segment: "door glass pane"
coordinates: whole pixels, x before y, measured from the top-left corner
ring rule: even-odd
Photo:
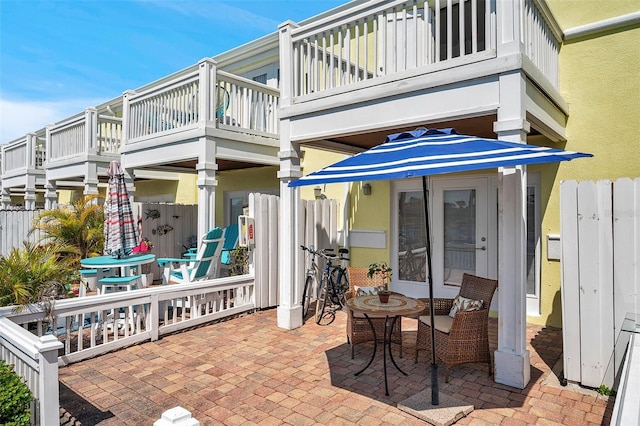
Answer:
[[[527,186],[527,255],[527,294],[536,296],[536,264],[535,260],[536,254],[536,228],[535,205],[535,188],[532,186]]]
[[[233,224],[237,223],[238,216],[243,214],[243,208],[246,203],[245,199],[242,196],[237,198],[230,198],[230,213],[229,224]]]
[[[426,255],[425,236],[426,232],[424,214],[423,193],[420,191],[412,192],[400,192],[398,202],[399,222],[398,247],[398,279],[407,281],[426,282]]]
[[[444,211],[444,283],[454,285],[461,285],[463,273],[475,274],[476,270],[476,189],[463,189],[459,190],[443,190]]]

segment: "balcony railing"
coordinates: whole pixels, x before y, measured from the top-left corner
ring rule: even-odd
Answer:
[[[2,174],[18,171],[22,171],[38,169],[42,171],[46,155],[44,133],[37,134],[31,133],[20,139],[10,143],[2,147]]]
[[[503,4],[494,0],[396,0],[390,1],[368,2],[301,27],[291,29],[293,76],[293,97],[303,96],[411,70],[425,72],[463,65],[496,56],[498,14],[503,13]],[[544,13],[539,0],[524,0],[521,7],[521,41],[525,47],[523,51],[551,82],[557,86],[558,31],[544,19],[552,19],[548,13]]]
[[[222,71],[216,70],[215,61],[205,60],[190,72],[139,93],[129,93],[125,97],[128,142],[135,142],[141,138],[145,138],[168,132],[178,132],[203,127],[215,127],[261,135],[277,135],[279,123],[277,112],[279,104],[279,91],[268,86]]]
[[[84,114],[76,116],[48,128],[47,133],[47,138],[49,145],[47,161],[53,161],[85,154],[119,154],[122,132],[122,118],[99,115],[95,108],[88,108]]]

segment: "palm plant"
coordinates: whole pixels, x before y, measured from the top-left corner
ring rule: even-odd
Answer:
[[[35,218],[33,229],[43,232],[43,241],[60,245],[60,252],[66,252],[65,256],[78,268],[80,259],[102,254],[104,245],[104,235],[103,231],[104,221],[103,207],[97,203],[98,194],[83,197],[73,202],[71,206],[58,209],[46,210],[42,212]]]
[[[51,300],[66,295],[65,285],[73,275],[75,271],[69,262],[61,252],[59,246],[54,244],[42,246],[26,242],[23,249],[13,248],[7,256],[0,256],[0,306],[15,305],[20,308],[32,303],[40,304],[48,314],[51,309]]]

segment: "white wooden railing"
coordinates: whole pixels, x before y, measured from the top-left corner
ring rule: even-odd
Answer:
[[[367,2],[303,26],[291,29],[293,77],[293,97],[299,97],[411,70],[426,72],[464,65],[496,56],[497,30],[498,15],[507,11],[498,0],[481,0],[395,0]],[[558,54],[561,37],[559,28],[540,0],[523,0],[521,4],[521,41],[524,46],[523,52],[550,82],[557,88]]]
[[[122,132],[122,119],[98,114],[96,108],[88,108],[83,114],[79,114],[53,126],[47,127],[47,161],[53,161],[83,154],[119,154]]]
[[[540,0],[525,0],[522,13],[523,16],[522,39],[524,46],[525,54],[549,81],[556,89],[558,86],[558,67],[559,47],[562,41],[560,29],[551,16],[546,7]]]
[[[294,96],[301,96],[412,69],[429,66],[463,56],[469,56],[496,47],[488,44],[496,38],[490,36],[492,17],[495,13],[494,1],[468,0],[461,9],[457,0],[434,0],[426,2],[422,0],[396,0],[381,2],[369,2],[302,27],[292,29],[294,76]],[[459,40],[464,40],[461,50]]]
[[[186,284],[168,286],[56,301],[52,320],[48,323],[40,310],[17,313],[7,308],[0,308],[0,316],[4,316],[33,332],[37,337],[52,333],[63,343],[64,347],[58,361],[63,365],[106,353],[112,350],[144,341],[154,341],[164,334],[255,309],[254,290],[254,278],[251,274]]]
[[[45,140],[43,134],[29,133],[24,137],[8,144],[2,146],[2,174],[14,171],[19,171],[31,169],[43,169],[44,161],[46,156],[45,147]]]
[[[201,127],[216,127],[257,134],[272,135],[278,134],[279,119],[277,113],[279,102],[279,91],[268,86],[217,69],[214,60],[204,60],[189,72],[137,93],[129,92],[125,95],[125,112],[128,142],[134,143],[141,139],[165,132],[173,132]]]
[[[0,358],[9,364],[14,366],[16,374],[24,379],[34,398],[34,402],[32,406],[32,424],[41,425],[59,425],[58,380],[58,350],[63,346],[53,335],[38,337],[19,326],[7,318],[0,316]]]

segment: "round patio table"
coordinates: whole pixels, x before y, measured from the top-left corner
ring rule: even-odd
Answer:
[[[130,276],[130,267],[136,267],[153,262],[156,257],[154,254],[145,254],[141,255],[133,255],[119,258],[114,256],[108,255],[87,258],[81,259],[80,263],[83,268],[93,269],[114,268],[120,268],[121,272],[121,276]]]
[[[422,301],[396,293],[391,293],[388,303],[383,303],[379,301],[378,295],[365,295],[351,298],[347,300],[347,306],[355,313],[363,314],[369,323],[374,339],[374,348],[370,359],[366,366],[354,374],[357,376],[367,370],[374,360],[377,350],[377,337],[375,332],[375,328],[369,316],[381,317],[385,318],[383,337],[383,366],[385,386],[385,396],[389,395],[388,387],[386,355],[388,348],[389,357],[396,369],[406,376],[407,374],[396,363],[391,350],[391,335],[398,317],[416,315],[424,310],[425,305]]]

